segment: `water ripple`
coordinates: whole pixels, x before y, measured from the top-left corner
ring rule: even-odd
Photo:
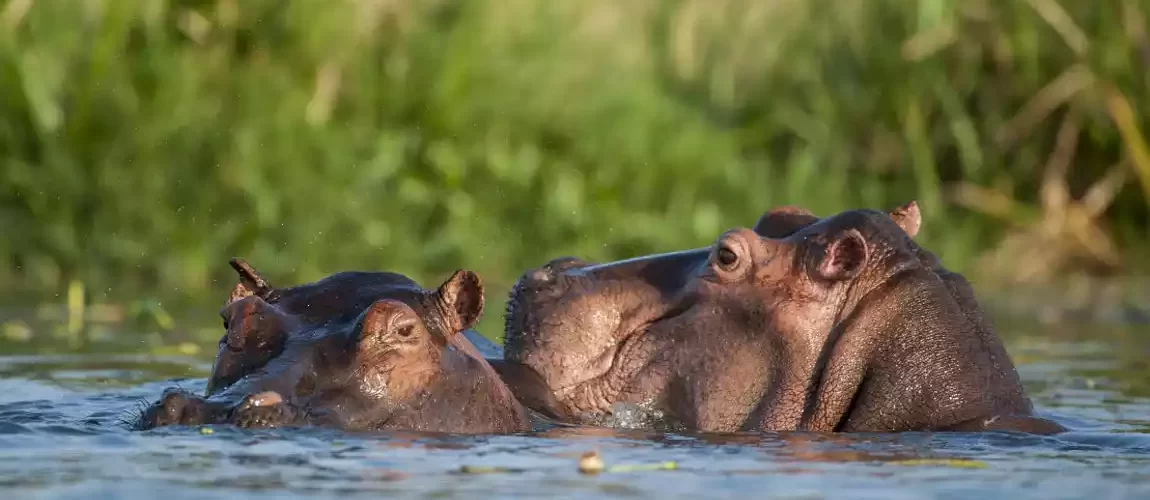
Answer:
[[[1150,497],[1150,401],[1136,387],[1144,372],[1130,373],[1107,343],[1090,338],[1076,351],[1074,339],[1058,342],[1029,342],[1022,350],[1030,361],[1019,369],[1042,415],[1059,421],[1073,430],[1059,436],[1035,436],[1017,433],[926,433],[838,435],[803,433],[674,433],[567,426],[548,427],[528,435],[472,437],[415,433],[351,434],[328,429],[244,430],[218,425],[207,435],[195,428],[173,427],[133,433],[119,422],[172,384],[198,390],[205,380],[179,373],[202,373],[202,363],[167,359],[154,366],[140,357],[0,357],[0,487],[14,497],[151,497],[162,491],[165,498],[243,498],[262,493],[279,498],[413,496],[445,498],[506,497],[736,498],[766,496],[777,498],[1089,498],[1096,499]],[[579,455],[594,449],[610,464],[650,464],[674,460],[677,470],[609,473],[586,477],[575,469]],[[479,465],[509,472],[461,475],[461,467]],[[109,380],[128,377],[132,384]]]

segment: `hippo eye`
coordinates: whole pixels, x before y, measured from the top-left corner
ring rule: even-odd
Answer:
[[[717,259],[719,264],[725,268],[729,268],[737,262],[738,258],[737,254],[728,247],[726,246],[721,246],[717,252]]]

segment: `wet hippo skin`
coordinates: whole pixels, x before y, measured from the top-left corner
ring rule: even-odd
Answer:
[[[231,263],[241,277],[222,312],[226,332],[203,398],[181,390],[170,390],[141,414],[138,426],[145,429],[159,426],[227,423],[247,427],[318,425],[354,430],[396,429],[470,433],[516,432],[530,429],[524,409],[466,335],[483,313],[483,286],[477,274],[459,270],[435,290],[426,290],[401,274],[377,272],[342,272],[309,284],[286,288],[273,288],[249,264],[237,259]]]
[[[710,247],[599,264],[565,256],[524,274],[511,292],[506,319],[505,360],[494,364],[523,404],[555,419],[578,423],[596,423],[619,402],[654,406],[684,428],[707,431],[768,430],[840,431],[1007,430],[1048,433],[1065,430],[1056,423],[1035,416],[1009,355],[977,302],[969,283],[912,240],[922,224],[919,209],[914,202],[889,211],[850,210],[824,219],[793,205],[764,213],[753,229],[737,228],[725,232]]]

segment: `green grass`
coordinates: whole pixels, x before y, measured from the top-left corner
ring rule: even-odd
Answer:
[[[841,0],[638,0],[305,1],[239,0],[6,0],[0,7],[0,284],[9,292],[50,299],[78,280],[97,301],[158,300],[218,305],[234,280],[226,259],[241,255],[279,284],[302,282],[344,269],[396,269],[432,287],[458,267],[477,270],[492,288],[484,333],[497,333],[500,295],[523,270],[562,254],[600,260],[706,245],[729,226],[752,224],[764,209],[795,202],[823,214],[860,206],[889,207],[917,198],[925,213],[922,240],[956,269],[969,271],[1008,235],[1052,217],[1039,195],[1059,130],[1068,122],[1079,127],[1066,188],[1077,198],[1119,161],[1125,176],[1098,216],[1107,234],[1128,254],[1148,237],[1150,68],[1146,4],[1135,0],[949,0],[845,2]],[[989,195],[1015,200],[1003,211],[984,203]]]

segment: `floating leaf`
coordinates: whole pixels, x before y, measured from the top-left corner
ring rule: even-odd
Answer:
[[[488,474],[509,473],[524,472],[520,469],[496,466],[484,466],[462,465],[459,472],[465,474]]]
[[[665,462],[649,464],[622,464],[611,466],[606,469],[607,472],[615,473],[662,470],[677,470],[679,467],[677,462],[673,461],[665,461]]]
[[[962,468],[981,469],[990,467],[988,463],[981,461],[965,459],[934,459],[924,458],[922,459],[914,459],[898,460],[887,462],[888,464],[910,466],[942,466],[956,468]]]

